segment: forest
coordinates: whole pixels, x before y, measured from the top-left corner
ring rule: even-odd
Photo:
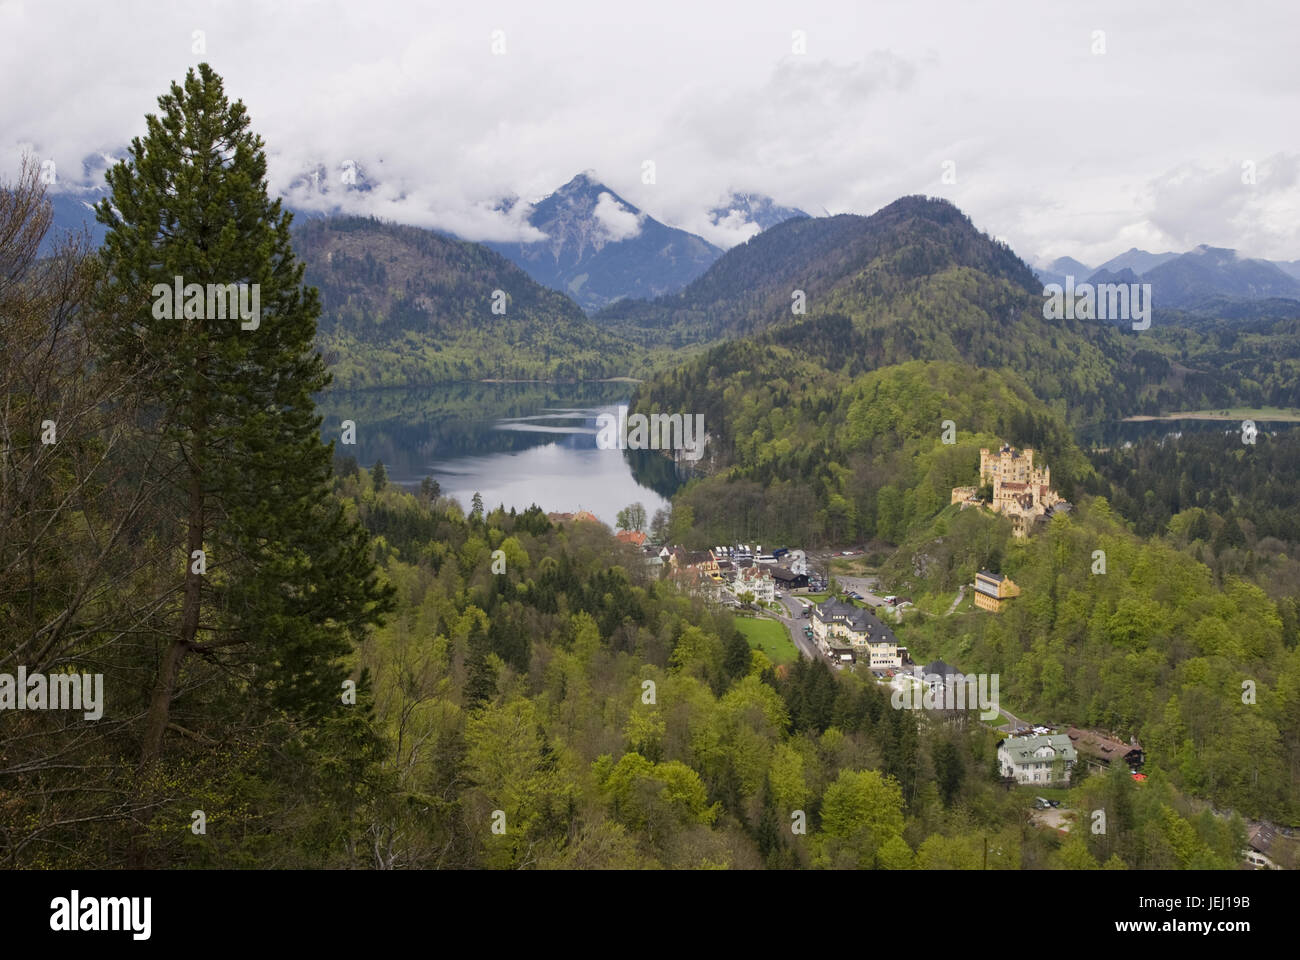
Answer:
[[[568,297],[535,284],[523,271],[483,245],[463,242],[422,229],[357,216],[305,221],[293,231],[293,243],[306,266],[305,281],[319,290],[322,307],[317,341],[331,368],[332,382],[341,389],[411,386],[490,379],[585,380],[627,375],[635,364],[631,348],[620,339],[594,326]]]
[[[317,396],[331,384],[330,336],[316,339],[324,300],[350,297],[349,283],[396,284],[396,266],[336,244],[338,278],[314,286],[285,212],[267,194],[264,144],[206,63],[164,93],[96,210],[108,233],[98,253],[73,240],[40,257],[52,212],[35,163],[0,190],[0,674],[102,676],[104,712],[6,708],[0,718],[0,863],[9,868],[1231,869],[1239,863],[1248,815],[1296,819],[1300,692],[1295,606],[1275,597],[1293,537],[1280,506],[1287,489],[1244,485],[1230,464],[1208,467],[1209,496],[1157,483],[1160,451],[1091,460],[1071,440],[1068,412],[1034,399],[1052,374],[982,369],[952,358],[902,358],[913,348],[877,330],[892,366],[830,368],[784,344],[740,341],[648,384],[642,397],[725,421],[712,474],[685,488],[673,509],[671,533],[698,540],[750,523],[787,536],[887,538],[901,547],[881,574],[916,594],[923,612],[898,627],[918,656],[941,655],[969,671],[1001,672],[1011,708],[1141,735],[1148,750],[1147,780],[1078,768],[1070,805],[1109,812],[1105,833],[1042,831],[1029,821],[1033,790],[1002,782],[995,761],[1000,734],[966,712],[900,711],[868,672],[833,671],[821,660],[777,665],[747,641],[732,614],[678,590],[600,523],[553,523],[538,505],[522,511],[443,497],[431,479],[409,491],[323,445]],[[1040,448],[1079,508],[1027,542],[1012,542],[1006,520],[948,505],[947,487],[970,480],[981,447],[1002,439]],[[156,318],[147,295],[156,279],[258,282],[263,322],[252,332],[223,317]],[[1001,617],[931,609],[983,565],[1014,575],[1024,593]],[[1143,536],[1098,490],[1108,482],[1169,511],[1165,527]],[[1107,404],[1101,349],[1069,373],[1065,395]],[[1015,264],[995,256],[993,281],[962,266],[936,274],[955,296],[1006,283]],[[568,340],[561,303],[526,343],[525,365]],[[1268,442],[1249,454],[1285,470],[1295,450]],[[414,256],[470,257],[438,239],[413,242]],[[468,268],[466,302],[486,279]],[[905,264],[942,263],[915,250]],[[1024,349],[1069,352],[1068,342]]]

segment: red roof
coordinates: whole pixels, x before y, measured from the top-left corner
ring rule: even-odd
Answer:
[[[1139,773],[1135,773],[1131,775],[1135,781],[1142,782],[1147,781],[1147,775]]]
[[[637,546],[643,545],[646,540],[646,534],[640,531],[632,531],[624,530],[616,532],[616,538],[620,541]]]

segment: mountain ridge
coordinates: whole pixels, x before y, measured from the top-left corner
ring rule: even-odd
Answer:
[[[630,203],[585,171],[533,205],[526,222],[546,235],[546,239],[528,242],[491,242],[486,245],[523,269],[537,282],[566,294],[586,309],[594,310],[631,295],[656,296],[684,286],[710,266],[723,251],[697,235],[664,224]]]

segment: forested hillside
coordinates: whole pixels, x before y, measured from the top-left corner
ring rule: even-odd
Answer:
[[[317,342],[332,364],[335,385],[342,388],[425,385],[453,380],[507,379],[587,379],[627,375],[633,363],[631,350],[618,338],[595,328],[573,301],[532,281],[522,270],[484,246],[451,239],[426,230],[384,223],[372,218],[341,217],[307,221],[295,229],[295,243],[307,265],[306,281],[320,289],[322,309]]]
[[[387,865],[527,867],[777,867],[980,868],[985,836],[1001,851],[992,868],[1108,866],[1230,866],[1242,827],[1201,814],[1161,771],[1140,787],[1125,775],[1084,782],[1080,793],[1117,811],[1121,822],[1107,835],[1062,841],[1054,835],[1023,828],[1022,796],[1004,792],[993,777],[994,734],[980,724],[897,711],[869,677],[833,673],[817,662],[775,672],[762,654],[748,650],[728,615],[713,612],[644,574],[639,555],[591,524],[552,527],[541,513],[461,512],[456,504],[386,489],[377,491],[364,471],[339,487],[372,531],[388,577],[398,590],[400,612],[362,647],[356,667],[372,672],[377,718],[391,749],[368,775],[403,801],[373,802],[357,819]],[[504,573],[490,572],[493,549],[505,554]],[[793,831],[796,810],[807,818],[807,834]],[[492,832],[494,816],[504,819],[505,833]]]
[[[1053,471],[1053,482],[1067,499],[1092,468],[1075,446],[1061,417],[1041,405],[1018,376],[954,363],[915,361],[852,377],[828,373],[776,346],[738,345],[727,353],[737,366],[721,367],[693,363],[641,385],[636,397],[642,411],[686,410],[703,413],[710,430],[709,474],[695,479],[675,499],[675,510],[689,512],[690,520],[678,522],[688,541],[699,546],[755,536],[819,544],[879,538],[897,543],[914,522],[927,519],[948,504],[952,487],[977,481],[980,448],[1011,442],[1040,449]],[[953,421],[954,443],[943,443],[944,421]]]
[[[1069,516],[1055,517],[1041,535],[1018,541],[1012,538],[1009,523],[986,512],[948,507],[930,523],[915,529],[881,572],[887,587],[912,596],[922,610],[897,630],[919,662],[941,657],[966,671],[1000,673],[1002,705],[1013,714],[1137,735],[1149,757],[1180,789],[1249,815],[1292,820],[1299,814],[1296,773],[1300,759],[1300,663],[1294,598],[1276,602],[1245,576],[1217,576],[1177,541],[1139,538],[1102,499],[1088,499]],[[996,617],[972,608],[969,597],[953,616],[944,615],[961,584],[971,582],[982,567],[1005,573],[1022,591]]]

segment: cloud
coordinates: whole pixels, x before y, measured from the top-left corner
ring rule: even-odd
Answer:
[[[16,173],[20,143],[57,162],[61,183],[99,182],[103,169],[82,159],[105,154],[120,157],[170,84],[203,59],[223,75],[229,97],[242,99],[267,146],[271,187],[281,191],[319,163],[334,172],[348,159],[367,169],[375,189],[328,201],[481,240],[526,237],[526,224],[498,209],[499,197],[547,195],[581,169],[597,168],[611,189],[648,214],[728,246],[748,234],[735,220],[710,225],[706,216],[716,199],[741,186],[809,211],[870,213],[907,193],[945,196],[1028,259],[1066,254],[1097,262],[1130,246],[1217,244],[1290,260],[1300,255],[1294,179],[1300,127],[1280,120],[1297,112],[1296,60],[1290,47],[1300,22],[1294,0],[1258,0],[1248,17],[1213,0],[1187,0],[1176,19],[1149,4],[1096,0],[1084,20],[1063,10],[1044,17],[1039,0],[1006,0],[995,24],[982,5],[865,4],[825,0],[797,11],[778,0],[755,0],[741,21],[724,8],[662,0],[653,18],[609,9],[603,0],[567,0],[564,19],[526,0],[503,0],[486,13],[472,5],[427,5],[414,0],[285,0],[134,0],[132,17],[119,17],[92,0],[35,3],[0,0],[0,86],[23,94],[0,98],[0,178]],[[1245,157],[1261,157],[1256,191],[1242,196],[1231,175]],[[1091,31],[1107,29],[1107,53],[1091,55]],[[807,32],[807,54],[791,51],[794,28]],[[507,54],[493,55],[492,31],[505,33]],[[956,163],[957,183],[941,181],[944,160]],[[612,229],[632,229],[622,211],[613,210]],[[655,183],[641,180],[645,160],[656,162]],[[195,53],[194,31],[203,30],[204,51]]]
[[[1300,249],[1300,153],[1279,153],[1263,158],[1226,158],[1214,165],[1195,163],[1184,164],[1150,181],[1149,222],[1182,251],[1203,243],[1237,248],[1240,254],[1292,260]]]
[[[593,215],[604,231],[609,241],[614,242],[633,238],[641,232],[643,217],[624,207],[608,192],[602,192],[598,197]]]
[[[731,209],[715,220],[705,216],[691,220],[691,230],[722,249],[728,249],[746,241],[761,232],[760,227],[748,220],[743,210]]]

